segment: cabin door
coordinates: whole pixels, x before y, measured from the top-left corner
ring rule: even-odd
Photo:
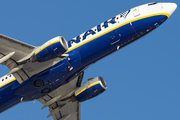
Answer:
[[[139,7],[136,7],[132,9],[134,17],[136,17],[140,15]]]

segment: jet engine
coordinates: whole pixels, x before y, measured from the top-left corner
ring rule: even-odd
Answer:
[[[107,86],[105,81],[102,77],[98,76],[100,77],[93,78],[81,85],[81,87],[77,88],[77,89],[74,94],[75,99],[80,102],[82,102],[86,100],[90,99],[97,96],[103,92],[107,89]]]
[[[31,62],[37,62],[35,61],[42,62],[58,57],[59,57],[63,54],[68,50],[68,45],[64,37],[60,36],[59,36],[57,37],[56,37],[50,40],[45,43],[35,51],[35,52],[30,59]]]

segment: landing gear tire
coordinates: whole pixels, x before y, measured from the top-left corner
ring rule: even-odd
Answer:
[[[34,80],[34,86],[37,88],[39,88],[43,86],[44,85],[44,81],[40,80],[36,80],[35,82]]]
[[[51,90],[50,88],[46,88],[42,90],[41,93],[46,94],[52,91]]]

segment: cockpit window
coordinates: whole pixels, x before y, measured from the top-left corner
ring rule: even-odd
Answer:
[[[154,3],[149,3],[148,6],[154,5],[158,3],[156,2],[152,2]]]

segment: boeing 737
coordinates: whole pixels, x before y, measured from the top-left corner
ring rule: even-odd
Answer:
[[[64,37],[60,36],[54,38],[48,41],[41,46],[37,47],[16,40],[0,34],[0,63],[7,66],[10,70],[8,74],[0,78],[0,113],[1,113],[14,106],[22,102],[37,100],[43,104],[42,109],[48,107],[50,112],[48,117],[52,116],[54,120],[81,120],[80,112],[81,102],[88,100],[104,92],[107,88],[105,80],[100,76],[88,79],[85,83],[82,84],[84,70],[97,61],[117,51],[142,37],[154,30],[167,20],[170,17],[177,7],[176,3],[157,3],[155,2],[135,7],[124,12],[90,29],[67,42]]]

